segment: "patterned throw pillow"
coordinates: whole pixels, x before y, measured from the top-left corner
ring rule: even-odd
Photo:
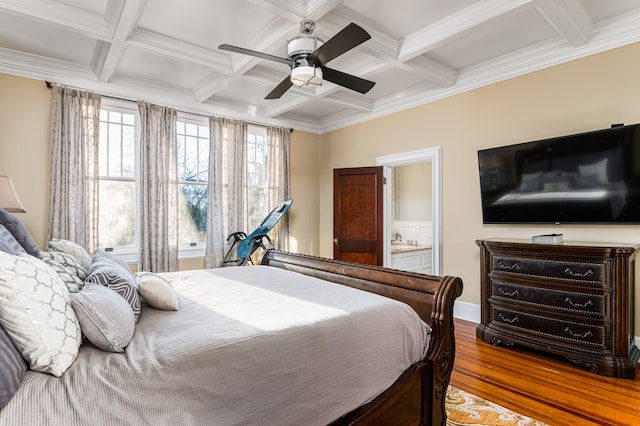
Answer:
[[[11,254],[15,254],[25,252],[24,248],[20,244],[10,232],[0,223],[0,251],[2,251]]]
[[[22,222],[16,217],[0,207],[0,222],[14,237],[20,244],[26,252],[33,256],[38,257],[40,251],[32,236]]]
[[[74,274],[81,280],[85,280],[87,276],[87,269],[74,257],[64,252],[53,250],[44,252],[40,252],[40,258],[46,262],[48,260],[52,260],[60,264],[66,268]]]
[[[84,286],[84,282],[73,270],[66,267],[62,264],[58,262],[51,257],[43,256],[42,260],[54,270],[66,285],[69,292],[72,293],[76,293],[80,291]]]
[[[137,284],[134,276],[129,269],[124,267],[114,260],[103,257],[94,257],[94,260],[89,271],[89,274],[85,281],[85,285],[89,283],[99,284],[110,288],[114,290],[123,297],[131,305],[137,322],[141,309],[141,299],[138,291]]]
[[[0,312],[0,324],[6,331],[32,370],[51,374],[58,377],[71,365],[77,355],[82,336],[80,327],[72,306],[68,290],[58,275],[40,259],[27,255],[15,256],[0,252],[0,298],[2,305]]]
[[[165,279],[159,275],[151,272],[138,272],[136,276],[139,292],[146,303],[153,308],[164,310],[179,310],[179,305],[177,296],[175,291],[171,284]]]
[[[0,410],[13,396],[18,389],[24,377],[27,367],[21,355],[4,329],[0,326]]]
[[[92,256],[88,253],[86,249],[74,242],[68,240],[60,239],[53,239],[48,242],[49,250],[53,249],[57,251],[63,252],[73,257],[82,265],[85,270],[89,270],[92,260]]]
[[[135,317],[132,309],[125,299],[113,290],[102,285],[89,283],[78,293],[71,294],[72,303],[83,332],[87,339],[103,351],[114,352],[124,352],[124,348],[129,344],[133,336],[135,325]]]

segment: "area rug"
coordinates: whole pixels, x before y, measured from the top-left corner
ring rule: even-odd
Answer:
[[[547,426],[546,424],[514,412],[508,409],[456,388],[452,386],[449,386],[446,397],[447,426]]]

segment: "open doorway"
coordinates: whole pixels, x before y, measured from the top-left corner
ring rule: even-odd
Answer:
[[[434,275],[440,275],[442,269],[441,248],[441,148],[438,147],[386,156],[377,158],[377,164],[384,167],[384,174],[386,181],[383,194],[384,212],[384,266],[430,273]],[[424,189],[415,200],[401,199],[408,196],[407,192],[415,191],[422,187]],[[430,166],[430,178],[420,178],[429,168],[418,167],[418,165],[427,162]],[[428,265],[423,264],[426,255],[430,255]],[[423,182],[406,182],[413,177]],[[431,225],[429,230],[420,229],[426,224]],[[432,211],[419,213],[419,209],[429,209]],[[425,199],[424,195],[430,193],[430,202]],[[396,253],[413,253],[400,255]],[[402,229],[406,231],[404,236]]]

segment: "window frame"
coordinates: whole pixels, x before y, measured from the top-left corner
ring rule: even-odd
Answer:
[[[99,250],[104,250],[110,252],[118,258],[129,263],[137,263],[139,258],[140,250],[139,240],[140,234],[140,203],[138,195],[140,192],[140,166],[139,162],[140,142],[141,131],[140,130],[140,122],[141,118],[138,108],[130,102],[111,98],[103,98],[101,102],[100,110],[112,111],[134,115],[134,177],[135,199],[134,213],[135,227],[135,241],[134,245],[109,247],[99,246]],[[98,175],[99,181],[108,179]],[[107,180],[119,180],[116,177]]]
[[[196,259],[204,258],[206,247],[206,241],[201,242],[179,243],[178,248],[178,254],[179,260]],[[194,124],[194,125],[210,127],[208,118],[187,113],[181,112],[177,112],[177,121],[185,123]],[[210,131],[209,140],[209,149],[211,149],[211,133]],[[178,180],[178,186],[182,181]],[[211,183],[207,182],[208,186]]]

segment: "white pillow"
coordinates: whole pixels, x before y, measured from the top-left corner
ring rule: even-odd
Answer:
[[[68,240],[60,239],[51,239],[48,244],[49,248],[66,253],[72,256],[79,261],[82,266],[87,270],[90,268],[92,257],[85,248],[74,242]]]
[[[150,272],[140,272],[135,275],[138,282],[138,291],[147,304],[157,309],[179,311],[179,305],[176,292],[169,282],[165,279],[158,275]]]
[[[124,352],[124,348],[129,344],[133,336],[136,322],[133,310],[127,301],[115,291],[103,285],[91,283],[87,283],[81,292],[71,294],[71,298],[74,309],[80,323],[82,331],[90,342],[102,350],[110,352]]]
[[[0,251],[0,323],[10,336],[18,349],[32,370],[51,374],[58,377],[62,375],[76,358],[82,338],[81,329],[71,304],[69,292],[59,276],[41,260],[26,254],[14,256]]]

